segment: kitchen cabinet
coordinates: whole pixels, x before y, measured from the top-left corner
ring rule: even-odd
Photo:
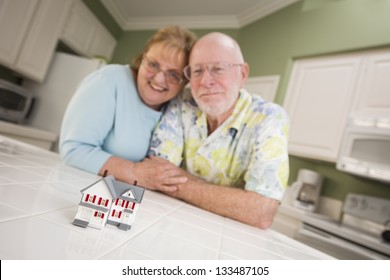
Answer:
[[[116,45],[116,41],[115,39],[92,13],[83,2],[76,0],[73,4],[62,34],[61,39],[64,43],[77,53],[83,55],[90,57],[100,56],[110,61],[114,49]]]
[[[293,66],[291,77],[287,90],[284,106],[290,117],[289,154],[297,156],[321,160],[336,162],[347,122],[350,116],[359,116],[390,117],[390,78],[390,50],[376,50],[372,51],[304,59],[296,61]]]
[[[298,60],[294,64],[289,85],[287,91],[284,106],[289,115],[290,119],[289,153],[298,156],[335,162],[337,158],[345,126],[351,109],[351,105],[357,80],[359,76],[362,59],[356,55],[345,55],[341,56],[316,58]]]
[[[101,57],[106,58],[108,62],[111,58],[116,45],[116,41],[114,38],[100,22],[96,22],[95,25],[95,31],[87,50],[87,55],[90,57]]]
[[[287,90],[284,106],[290,117],[289,154],[297,156],[328,161],[336,163],[346,125],[350,116],[369,117],[390,117],[390,49],[385,49],[321,57],[309,58],[296,61],[293,66],[291,77]]]
[[[3,65],[27,77],[37,81],[42,81],[45,76],[53,54],[70,6],[71,1],[55,0],[16,0],[0,0],[0,35],[2,39],[0,43],[0,60]]]
[[[0,63],[10,68],[16,60],[19,50],[22,45],[23,40],[27,33],[29,24],[32,20],[35,10],[38,4],[38,0],[27,0],[23,1],[5,0],[0,0],[0,34],[1,38],[0,45]]]
[[[368,117],[372,116],[389,118],[390,116],[390,50],[386,49],[367,53],[364,59],[363,70],[357,89],[357,97],[352,109],[354,114],[363,117]]]

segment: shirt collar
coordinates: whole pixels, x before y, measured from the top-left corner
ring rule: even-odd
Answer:
[[[239,97],[235,105],[232,115],[227,119],[224,130],[229,133],[230,129],[232,128],[237,130],[238,131],[240,130],[243,124],[246,113],[249,108],[251,103],[252,103],[252,96],[245,89],[241,89]]]

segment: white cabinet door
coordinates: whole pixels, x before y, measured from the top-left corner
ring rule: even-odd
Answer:
[[[30,22],[31,22],[36,8],[37,8],[38,0],[0,0],[0,63],[10,68],[11,68],[16,59],[28,30]]]
[[[64,43],[77,53],[83,55],[90,57],[100,56],[110,60],[117,41],[115,39],[93,14],[81,0],[76,0],[71,10],[70,14],[62,34],[61,39]]]
[[[363,74],[360,80],[357,95],[357,99],[353,111],[355,115],[366,117],[372,116],[376,117],[380,116],[390,118],[390,50],[385,50],[368,53],[365,58]]]
[[[91,41],[87,51],[87,55],[90,57],[102,57],[108,60],[108,61],[111,59],[114,49],[116,45],[116,41],[114,37],[111,35],[109,31],[107,31],[103,25],[99,23],[96,23],[96,27],[94,35]]]
[[[289,153],[292,155],[335,162],[337,158],[345,125],[351,109],[352,100],[362,62],[361,57],[354,55],[317,58],[300,60],[294,63],[290,82],[287,91],[284,106],[289,115],[290,119]]]
[[[61,38],[64,43],[68,45],[71,49],[80,54],[85,55],[94,34],[95,24],[96,21],[91,11],[79,0],[76,0],[71,8],[70,14],[65,25]]]
[[[23,45],[13,68],[15,70],[36,81],[40,82],[44,79],[62,30],[71,2],[68,0],[40,0],[38,7]]]

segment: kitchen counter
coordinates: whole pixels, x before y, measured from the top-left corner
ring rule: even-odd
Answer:
[[[262,230],[219,216],[157,192],[146,190],[131,230],[123,231],[109,224],[102,230],[74,226],[72,222],[75,216],[81,196],[80,190],[96,181],[100,177],[64,165],[57,154],[0,135],[0,259],[161,259],[266,259],[270,260],[287,259],[332,259],[332,257],[296,241],[273,230]]]
[[[57,135],[51,132],[20,124],[17,124],[0,120],[0,134],[7,137],[10,137],[17,140],[37,146],[45,149],[50,150],[57,139]]]

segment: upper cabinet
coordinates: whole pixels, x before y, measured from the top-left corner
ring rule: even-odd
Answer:
[[[2,38],[0,41],[0,62],[7,67],[11,67],[16,60],[23,41],[28,31],[29,25],[32,20],[35,11],[38,5],[38,0],[24,1],[0,0],[0,37]]]
[[[67,0],[0,0],[0,60],[1,64],[34,80],[38,81],[42,81],[45,76],[67,16],[71,1]]]
[[[336,162],[347,122],[350,116],[390,116],[390,50],[385,51],[376,51],[298,60],[294,64],[285,99],[284,106],[290,117],[289,153],[293,155],[332,162]]]
[[[85,5],[82,1],[77,0],[72,7],[61,37],[61,40],[73,50],[79,54],[91,57],[97,57],[95,56],[103,57],[109,61],[116,45],[116,40]]]
[[[87,55],[90,57],[96,57],[96,56],[105,58],[108,61],[110,61],[117,42],[116,41],[115,39],[100,22],[96,22],[94,35],[87,49]]]
[[[352,109],[354,114],[361,117],[373,117],[371,116],[390,118],[390,50],[383,50],[367,53],[364,57],[363,72],[358,82],[359,82],[357,89],[357,96]]]

